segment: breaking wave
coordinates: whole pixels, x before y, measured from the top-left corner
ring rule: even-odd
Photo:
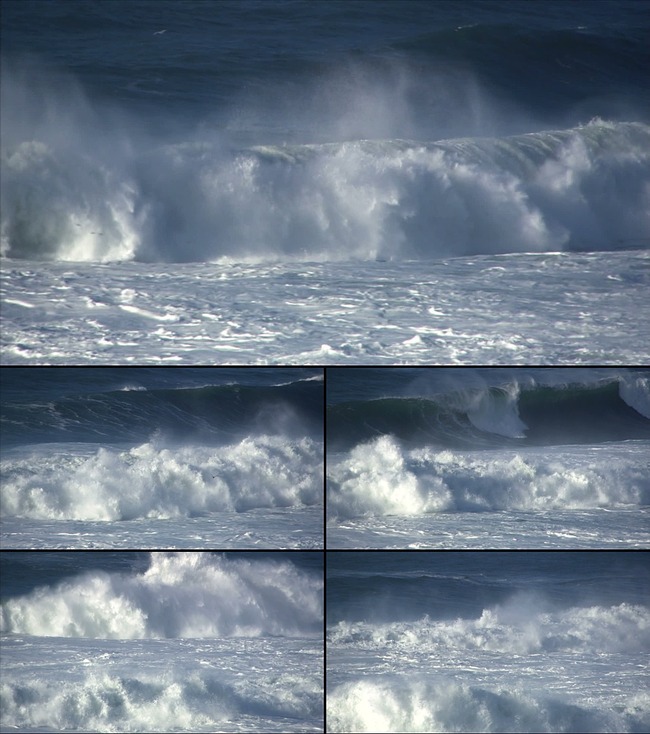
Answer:
[[[53,682],[45,679],[16,683],[5,683],[0,687],[3,721],[12,722],[12,727],[53,727],[59,730],[133,732],[152,731],[215,731],[215,726],[229,728],[235,719],[240,722],[247,717],[283,719],[282,731],[294,731],[294,720],[321,719],[322,705],[322,690],[318,679],[287,674],[275,675],[248,685],[221,682],[219,675],[195,672],[185,676],[167,671],[161,674],[134,674],[130,676],[92,672],[82,681]]]
[[[554,696],[536,696],[520,688],[491,691],[480,687],[457,683],[448,679],[429,681],[406,677],[388,680],[384,677],[372,677],[339,686],[328,695],[327,706],[328,731],[337,732],[460,732],[643,732],[650,722],[648,697],[644,693],[632,699],[622,711],[601,710],[567,703]]]
[[[552,452],[530,450],[524,453],[512,450],[460,452],[430,448],[405,449],[393,436],[382,436],[372,441],[358,445],[348,453],[328,461],[328,516],[337,520],[364,515],[417,515],[430,512],[575,509],[646,505],[650,503],[650,467],[645,443],[626,443],[599,453],[598,448],[582,447],[556,449]]]
[[[411,444],[430,445],[453,448],[501,446],[583,444],[650,438],[650,383],[647,377],[636,375],[614,375],[603,380],[584,384],[543,385],[532,381],[528,384],[513,380],[500,386],[459,389],[433,394],[406,396],[342,402],[329,406],[327,414],[328,446],[329,450],[343,450],[382,434],[390,434]],[[424,389],[418,382],[415,389]]]
[[[144,573],[133,575],[93,572],[62,583],[53,588],[43,587],[26,596],[10,599],[3,603],[0,621],[0,632],[6,633],[52,637],[79,637],[113,639],[253,637],[273,636],[317,638],[322,635],[323,595],[323,580],[299,570],[290,562],[232,559],[195,552],[171,553],[151,553],[151,565]]]
[[[103,521],[196,516],[213,512],[242,512],[258,508],[307,506],[323,504],[323,463],[322,444],[307,438],[292,440],[283,437],[262,435],[219,447],[205,446],[165,447],[154,441],[125,450],[103,448],[95,449],[69,444],[47,446],[33,453],[5,458],[2,463],[1,507],[4,516],[50,519],[95,520]]]
[[[442,655],[446,649],[451,653],[482,650],[517,655],[527,655],[544,652],[622,653],[650,649],[650,614],[644,606],[624,603],[614,606],[573,607],[559,611],[543,611],[545,606],[542,599],[533,594],[519,593],[502,604],[484,610],[478,619],[431,620],[428,616],[415,621],[372,624],[365,622],[340,622],[328,631],[329,643],[367,649],[390,647],[392,650],[407,653],[409,649]]]
[[[407,140],[353,140],[331,144],[259,146],[234,150],[222,142],[191,141],[159,146],[104,136],[101,151],[85,129],[77,136],[19,140],[2,148],[2,254],[13,258],[95,261],[133,260],[178,262],[259,259],[337,260],[386,258],[411,259],[499,253],[646,248],[650,245],[650,128],[645,123],[593,121],[581,127],[500,138],[470,138],[426,142]],[[68,120],[73,130],[82,123]],[[11,107],[11,88],[5,106]]]

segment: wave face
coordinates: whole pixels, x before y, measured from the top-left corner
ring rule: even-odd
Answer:
[[[252,369],[245,373],[228,369],[72,369],[49,370],[9,370],[4,384],[2,418],[3,439],[1,508],[4,517],[46,520],[113,521],[145,519],[196,518],[219,512],[240,512],[268,508],[302,508],[322,505],[322,432],[323,392],[322,371]]]
[[[235,559],[193,552],[173,553],[151,553],[151,565],[142,573],[129,575],[116,573],[92,572],[61,583],[57,586],[40,588],[28,595],[3,601],[0,631],[4,634],[81,638],[124,639],[214,638],[233,637],[319,637],[322,633],[322,580],[298,570],[292,563]]]
[[[154,435],[171,443],[223,443],[255,434],[277,435],[293,438],[322,434],[322,374],[280,373],[262,369],[248,375],[233,370],[163,371],[158,375],[126,369],[114,373],[97,371],[85,375],[73,369],[39,375],[8,370],[2,414],[3,448],[54,442],[96,442],[120,444],[145,440]]]
[[[443,448],[487,448],[497,446],[546,446],[566,444],[592,445],[607,442],[650,438],[650,380],[645,374],[603,373],[582,374],[585,381],[547,384],[543,380],[553,377],[552,370],[535,374],[514,372],[500,376],[500,384],[493,385],[469,380],[464,388],[460,372],[455,384],[436,386],[433,374],[431,387],[411,375],[401,383],[397,379],[392,389],[401,391],[401,397],[381,397],[373,395],[360,400],[341,400],[327,406],[328,446],[333,450],[342,450],[383,434],[389,434],[411,445],[428,445]],[[413,387],[403,385],[408,381]]]
[[[330,553],[328,560],[328,727],[333,731],[605,732],[610,731],[642,732],[650,720],[650,701],[635,665],[650,651],[650,615],[645,581],[648,573],[643,554],[593,553],[587,566],[582,553],[408,553],[371,553]],[[606,676],[617,676],[617,688],[601,685]]]
[[[110,162],[99,163],[89,151],[62,149],[44,140],[26,141],[2,153],[2,253],[13,258],[71,260],[217,261],[229,258],[324,260],[433,258],[479,254],[646,248],[650,240],[650,127],[640,123],[593,122],[583,127],[492,139],[456,139],[434,142],[390,140],[292,146],[259,146],[232,153],[218,144],[188,142],[164,146],[122,161],[123,170],[115,170]]]
[[[650,437],[648,376],[642,371],[592,370],[437,370],[364,371],[359,373],[334,370],[328,379],[328,510],[331,518],[340,520],[363,516],[418,515],[440,512],[522,511],[529,512],[644,507],[650,503],[650,466],[645,455]]]

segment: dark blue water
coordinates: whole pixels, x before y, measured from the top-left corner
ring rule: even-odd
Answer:
[[[650,392],[648,388],[648,371],[643,369],[471,368],[328,368],[327,379],[327,414],[328,448],[333,451],[348,449],[358,443],[390,434],[411,444],[461,448],[492,448],[502,446],[582,444],[587,445],[635,439],[650,439]]]
[[[201,441],[221,443],[250,434],[264,433],[293,436],[307,435],[322,436],[323,410],[323,393],[322,370],[305,368],[161,368],[5,368],[2,374],[2,448],[50,442],[97,442],[115,444],[146,440],[156,433],[184,444]]]
[[[259,143],[270,143],[275,131],[286,137],[287,120],[293,120],[292,132],[304,142],[314,142],[313,133],[332,138],[341,103],[353,102],[358,91],[384,90],[387,100],[400,100],[408,106],[399,129],[388,121],[358,117],[357,126],[384,126],[383,136],[422,137],[486,133],[479,115],[468,118],[463,112],[472,111],[472,94],[488,93],[504,107],[494,122],[507,120],[511,113],[570,126],[596,115],[647,121],[650,111],[646,70],[650,62],[650,5],[638,0],[530,3],[501,0],[432,3],[383,1],[283,2],[207,2],[199,0],[124,3],[118,0],[55,3],[7,0],[2,9],[3,54],[9,61],[29,57],[41,74],[53,66],[72,75],[92,98],[139,113],[147,112],[162,125],[178,123],[218,126],[252,136]],[[405,97],[400,97],[399,83],[406,83]],[[511,130],[528,131],[511,122]],[[464,132],[457,124],[465,117]]]
[[[645,552],[565,552],[561,551],[505,552],[498,551],[388,552],[331,552],[327,552],[327,621],[330,626],[342,621],[384,623],[419,619],[425,615],[436,620],[479,617],[483,609],[504,603],[522,592],[538,595],[539,608],[564,608],[616,603],[650,605],[650,557]]]

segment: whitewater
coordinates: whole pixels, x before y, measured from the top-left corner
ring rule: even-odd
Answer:
[[[647,370],[606,368],[510,368],[327,368],[327,548],[613,548],[648,547],[650,540],[650,422],[650,394]]]
[[[1,188],[2,363],[10,364],[531,364],[643,364],[649,358],[648,247],[650,240],[650,115],[646,105],[647,21],[639,3],[583,3],[580,9],[559,5],[545,18],[523,5],[472,3],[467,8],[382,2],[371,15],[362,3],[278,5],[259,14],[242,5],[167,4],[160,12],[165,34],[154,27],[146,4],[93,8],[75,22],[47,4],[10,2],[2,23],[7,45],[2,65]],[[133,65],[132,48],[140,48],[141,64]]]
[[[5,548],[321,548],[323,543],[323,370],[303,368],[182,368],[28,367],[3,370],[0,467],[0,537]]]
[[[63,554],[46,562],[33,553],[24,563],[23,573],[30,579],[40,566],[49,564],[56,577],[65,565],[65,581],[43,583],[28,593],[16,593],[16,580],[10,598],[4,590],[0,621],[3,655],[3,674],[0,688],[2,731],[45,731],[323,731],[322,573],[294,564],[286,555],[276,559],[195,553],[169,554],[130,554],[127,561],[112,553],[76,562],[73,554]],[[13,574],[17,560],[3,555],[4,573]]]
[[[219,145],[180,145],[136,157],[134,181],[108,169],[95,181],[97,161],[59,153],[43,145],[23,142],[4,162],[3,274],[3,352],[6,363],[106,362],[121,363],[424,363],[641,363],[648,360],[648,238],[650,234],[650,128],[644,125],[596,121],[582,128],[499,139],[450,140],[437,143],[359,141],[334,145],[267,147],[225,156]],[[174,187],[160,191],[160,172],[171,169]],[[610,194],[621,179],[628,181],[625,196]]]
[[[387,732],[398,731],[445,732],[644,732],[650,723],[647,662],[650,622],[647,593],[647,564],[640,554],[560,553],[345,553],[329,552],[327,568],[327,730],[333,732]]]

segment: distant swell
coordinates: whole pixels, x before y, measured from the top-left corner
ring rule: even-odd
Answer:
[[[337,520],[363,515],[416,515],[432,512],[464,512],[468,511],[578,509],[646,505],[650,503],[650,468],[645,445],[622,445],[615,451],[611,446],[604,455],[588,447],[574,447],[561,450],[522,453],[512,450],[462,452],[438,451],[432,448],[406,449],[392,436],[383,436],[328,461],[328,515]]]
[[[150,568],[142,574],[130,576],[114,573],[93,572],[60,584],[55,588],[40,588],[27,596],[10,599],[1,606],[0,631],[4,633],[56,637],[79,637],[113,639],[247,637],[277,636],[292,637],[319,637],[322,633],[322,580],[300,571],[290,562],[229,560],[225,558],[187,552],[183,553],[153,553]]]
[[[168,448],[149,442],[125,451],[101,448],[91,452],[76,453],[68,443],[36,451],[28,457],[3,459],[1,503],[3,516],[64,520],[128,520],[140,518],[172,518],[196,516],[212,512],[242,512],[256,508],[297,507],[322,504],[322,444],[309,439],[295,440],[272,436],[247,437],[238,443],[218,447],[196,446]]]
[[[65,141],[28,140],[2,150],[2,253],[13,258],[70,260],[215,261],[221,259],[269,259],[332,260],[386,258],[431,258],[477,254],[642,248],[650,246],[650,127],[641,123],[612,123],[596,120],[582,127],[510,137],[454,139],[435,142],[360,140],[339,143],[289,146],[265,146],[236,150],[215,142],[186,142],[140,150],[133,141],[103,140],[103,157],[98,159],[94,142],[85,134]]]

